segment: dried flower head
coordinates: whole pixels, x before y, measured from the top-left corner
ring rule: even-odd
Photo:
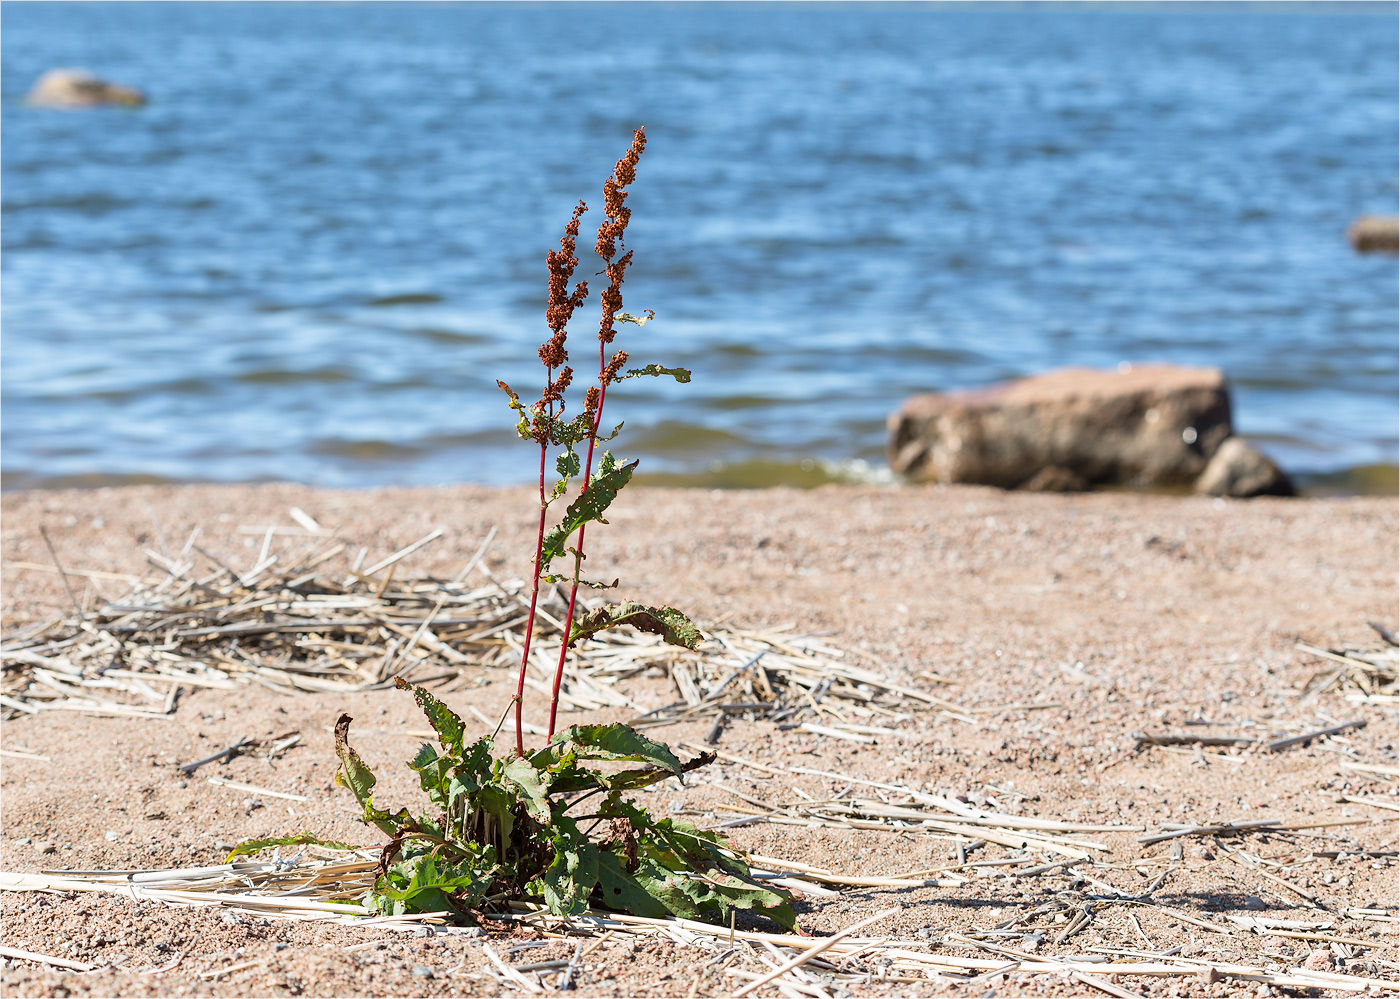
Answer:
[[[598,337],[604,344],[611,343],[615,336],[614,319],[622,304],[621,288],[626,271],[632,260],[630,251],[614,260],[623,244],[631,213],[625,204],[627,194],[626,187],[635,180],[637,164],[645,148],[646,143],[645,128],[634,130],[633,141],[626,155],[616,163],[613,174],[604,183],[604,205],[605,219],[599,226],[594,250],[607,262],[606,271],[610,286],[601,295],[601,313]]]
[[[587,297],[587,282],[581,282],[571,293],[568,286],[578,262],[576,254],[576,245],[581,216],[588,208],[581,200],[574,210],[560,242],[560,249],[547,251],[547,266],[549,274],[548,302],[546,315],[549,328],[558,336],[566,327],[576,307]]]
[[[601,379],[604,385],[612,384],[629,357],[628,351],[618,350],[612,357],[605,368]]]

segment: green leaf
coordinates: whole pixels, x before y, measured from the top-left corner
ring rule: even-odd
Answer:
[[[587,910],[589,897],[598,881],[599,850],[578,827],[575,821],[561,815],[547,831],[548,841],[555,851],[555,856],[542,875],[532,883],[531,888],[544,898],[552,913],[559,915],[579,914]]]
[[[428,795],[431,802],[439,808],[447,808],[451,768],[455,761],[452,757],[439,755],[429,744],[424,743],[408,766],[420,774],[420,786]]]
[[[530,816],[543,825],[550,824],[553,816],[550,805],[549,790],[544,780],[544,775],[528,757],[517,757],[506,764],[502,772],[502,778],[513,784],[521,793],[520,798]]]
[[[598,885],[602,902],[607,908],[649,918],[665,918],[672,914],[668,907],[654,897],[636,880],[625,872],[617,855],[609,851],[600,851],[598,859]]]
[[[579,474],[581,467],[581,461],[579,455],[571,450],[557,456],[556,463],[556,470],[561,477],[567,479]]]
[[[605,451],[598,476],[593,477],[586,491],[580,494],[568,507],[562,522],[544,535],[539,557],[539,565],[542,572],[547,571],[552,561],[565,553],[568,538],[587,522],[607,523],[601,516],[631,478],[638,461],[619,466]]]
[[[372,792],[377,780],[372,771],[348,743],[348,732],[352,717],[342,713],[335,726],[335,740],[336,750],[343,766],[336,776],[337,782],[350,789],[363,809],[363,820],[374,824],[387,834],[393,837],[399,833],[399,827],[388,812],[377,808],[373,802]]]
[[[628,625],[642,631],[660,635],[665,643],[695,650],[704,637],[686,615],[672,607],[653,607],[630,601],[619,604],[604,605],[575,619],[569,638],[570,645],[604,630]]]
[[[440,744],[453,755],[460,756],[463,752],[465,726],[461,718],[424,688],[406,681],[401,677],[395,677],[395,685],[398,689],[411,691],[438,736]]]
[[[585,725],[573,726],[555,735],[550,744],[570,743],[577,748],[578,759],[586,759],[643,762],[662,768],[677,776],[683,773],[682,764],[666,746],[621,723],[604,725]]]
[[[689,383],[693,373],[688,369],[678,367],[674,368],[668,368],[658,364],[650,364],[638,369],[630,369],[616,380],[646,376],[657,377],[668,375],[672,377],[679,383]]]
[[[304,832],[299,834],[261,839],[248,839],[239,841],[225,859],[224,863],[229,863],[237,856],[251,856],[264,849],[283,846],[306,845],[318,846],[339,850],[354,850],[359,848],[342,842],[321,839],[313,834]]]
[[[493,872],[490,867],[478,868],[474,856],[461,863],[447,863],[429,852],[412,854],[392,867],[376,884],[376,901],[381,912],[387,915],[400,915],[408,913],[456,910],[458,900],[472,906],[480,902]]]

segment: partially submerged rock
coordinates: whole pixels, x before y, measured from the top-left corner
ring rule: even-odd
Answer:
[[[146,103],[146,96],[137,89],[101,80],[86,70],[78,69],[56,69],[43,73],[28,95],[26,102],[32,106],[60,109],[81,109],[107,105],[138,106]]]
[[[1357,252],[1400,254],[1400,218],[1388,216],[1361,216],[1355,220],[1349,228],[1347,234],[1348,240]]]
[[[1240,438],[1231,436],[1220,445],[1195,484],[1195,492],[1211,495],[1242,498],[1263,495],[1293,496],[1295,492],[1292,482],[1279,467]]]
[[[1102,484],[1142,488],[1192,486],[1222,442],[1232,434],[1230,403],[1225,377],[1219,369],[1157,365],[1111,371],[1083,368],[1063,369],[970,392],[911,396],[888,420],[888,458],[893,471],[916,481],[982,484],[1049,491],[1069,491]]]

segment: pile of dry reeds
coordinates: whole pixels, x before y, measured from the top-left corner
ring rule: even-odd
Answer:
[[[4,670],[0,698],[7,719],[49,710],[154,718],[169,717],[182,687],[234,688],[238,683],[258,683],[283,692],[347,692],[389,685],[395,676],[447,686],[489,683],[485,669],[518,664],[528,608],[525,582],[497,580],[483,563],[494,529],[461,571],[448,580],[400,572],[407,558],[442,536],[441,529],[369,565],[368,551],[323,528],[301,510],[292,510],[298,527],[266,527],[258,555],[245,570],[230,567],[200,546],[197,529],[178,553],[144,552],[157,573],[139,577],[27,563],[10,563],[8,568],[57,571],[68,577],[126,578],[131,588],[122,597],[87,607],[69,587],[73,611],[3,638],[0,655]],[[605,632],[578,644],[567,668],[560,701],[569,709],[640,708],[620,687],[621,682],[651,670],[670,677],[678,699],[634,720],[641,728],[697,719],[713,720],[712,740],[730,716],[762,717],[831,737],[867,741],[905,719],[902,709],[935,709],[972,722],[960,707],[851,664],[843,651],[780,628],[756,631],[716,625],[696,652],[662,644],[658,637],[625,629]],[[556,588],[542,595],[527,684],[546,693],[558,653],[566,598]],[[301,550],[277,551],[277,543],[303,542]]]
[[[1335,689],[1344,692],[1347,700],[1354,704],[1400,704],[1400,647],[1396,643],[1396,636],[1383,626],[1372,624],[1385,643],[1377,645],[1348,645],[1335,649],[1323,649],[1300,643],[1296,647],[1301,651],[1324,661],[1325,665],[1310,677],[1303,688],[1305,693],[1320,693]]]

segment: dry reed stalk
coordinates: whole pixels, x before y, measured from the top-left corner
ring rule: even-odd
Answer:
[[[577,946],[569,969],[614,933],[656,937],[721,956],[738,954],[735,945],[757,944],[781,964],[765,963],[757,950],[758,970],[742,972],[744,994],[766,985],[808,994],[872,982],[928,982],[931,976],[973,974],[984,978],[1007,973],[1059,976],[1117,995],[1106,976],[1199,980],[1203,975],[1250,984],[1356,992],[1398,992],[1400,982],[1301,968],[1267,969],[1254,966],[1139,952],[1037,955],[965,934],[951,934],[936,942],[860,937],[855,932],[875,919],[888,918],[900,910],[890,909],[821,940],[784,933],[768,933],[675,918],[657,919],[593,910],[577,916],[559,917],[532,903],[511,903],[493,918],[529,925],[548,938],[595,935],[591,947]],[[426,922],[443,923],[447,913],[385,918],[344,899],[361,897],[374,878],[378,852],[369,850],[287,860],[251,861],[167,871],[53,871],[42,874],[0,873],[0,891],[99,892],[179,906],[211,906],[268,918],[324,920],[373,929],[409,931]],[[492,963],[503,978],[524,989],[524,971],[552,970],[566,962],[514,966],[497,954]],[[1283,921],[1254,918],[1268,932],[1308,939],[1332,936],[1272,925]],[[830,872],[765,856],[764,862],[817,877]],[[22,959],[43,960],[45,956],[9,949],[0,953]],[[946,950],[986,951],[991,957],[969,957]],[[1344,940],[1348,945],[1383,946],[1385,941]],[[202,973],[211,978],[239,970],[234,966]],[[790,975],[801,968],[810,975]],[[458,932],[444,925],[440,932]]]

